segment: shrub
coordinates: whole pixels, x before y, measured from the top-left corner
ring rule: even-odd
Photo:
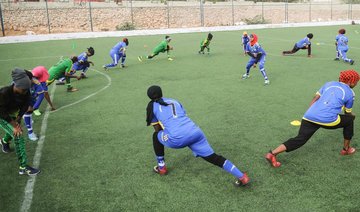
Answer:
[[[242,21],[249,25],[260,24],[268,24],[269,22],[260,15],[257,15],[252,18],[248,19],[243,19]]]
[[[116,28],[116,30],[121,31],[135,30],[135,26],[131,23],[129,22],[125,22],[125,23],[121,25],[117,25]]]

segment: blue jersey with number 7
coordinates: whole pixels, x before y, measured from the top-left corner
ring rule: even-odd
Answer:
[[[158,103],[154,102],[153,109],[154,118],[151,123],[153,125],[160,124],[164,131],[172,138],[176,139],[180,139],[190,134],[194,131],[198,130],[198,126],[188,117],[187,118],[186,112],[182,105],[176,100],[168,98],[162,98],[165,102],[169,104],[168,106],[163,106]]]

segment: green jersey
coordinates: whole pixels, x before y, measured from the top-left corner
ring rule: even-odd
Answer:
[[[200,47],[208,47],[210,44],[210,40],[206,39],[202,41],[201,40]]]
[[[49,72],[49,78],[48,80],[50,81],[56,79],[60,79],[58,78],[64,77],[65,73],[70,73],[72,69],[72,64],[73,66],[72,60],[68,58],[60,60],[56,65],[55,65],[50,68],[48,72]]]
[[[157,54],[161,52],[165,52],[166,51],[168,47],[167,48],[168,44],[168,41],[166,40],[164,40],[156,46],[153,51],[154,54]]]

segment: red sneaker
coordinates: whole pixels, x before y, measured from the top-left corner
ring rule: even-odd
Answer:
[[[340,153],[342,155],[350,155],[356,152],[356,149],[352,147],[350,147],[346,150],[342,149]]]
[[[239,187],[239,186],[243,186],[247,185],[250,181],[250,179],[245,172],[244,175],[240,178],[236,180],[234,184]]]
[[[153,169],[154,172],[162,176],[162,175],[166,175],[167,173],[167,169],[165,165],[163,168],[159,168],[158,166],[155,166]]]
[[[281,166],[281,163],[276,160],[276,156],[273,154],[269,152],[269,154],[268,152],[265,156],[266,159],[271,165],[272,166],[276,168]]]

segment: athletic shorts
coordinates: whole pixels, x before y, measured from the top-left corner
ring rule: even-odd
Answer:
[[[167,130],[161,130],[158,134],[158,140],[165,146],[171,148],[179,149],[180,148],[189,147],[192,151],[195,157],[206,157],[214,153],[213,149],[212,148],[208,142],[204,134],[199,127],[195,130],[191,131],[191,132],[184,135],[184,137],[180,138],[171,138],[171,136],[165,131]]]

